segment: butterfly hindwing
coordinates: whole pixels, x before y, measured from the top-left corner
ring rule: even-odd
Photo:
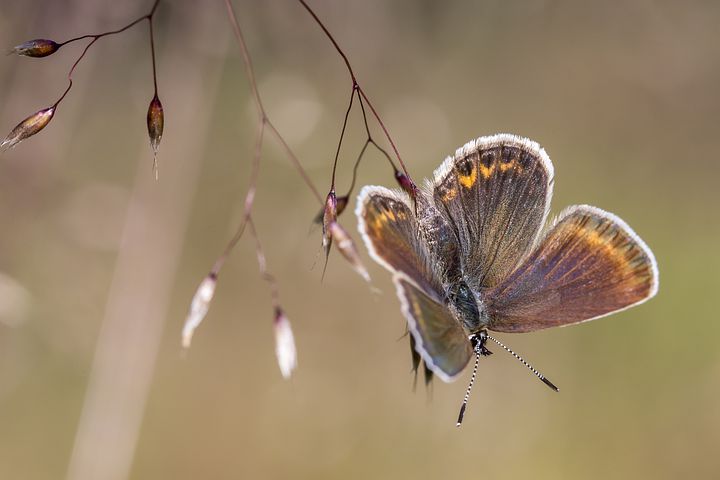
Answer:
[[[643,302],[655,295],[658,287],[658,271],[653,253],[627,224],[614,215],[594,207],[586,206],[573,206],[563,212],[532,253],[500,284],[486,292],[485,298],[490,319],[489,329],[505,332],[527,332],[555,326],[569,325],[601,317]]]
[[[393,278],[401,304],[401,309],[407,320],[409,329],[413,339],[415,348],[431,371],[445,381],[451,381],[464,369],[472,355],[471,343],[460,324],[451,314],[446,306],[432,299],[419,288],[405,275],[398,273]]]
[[[441,212],[456,234],[465,276],[473,281],[476,288],[493,286],[506,277],[530,250],[543,226],[549,208],[553,181],[553,167],[545,151],[536,143],[514,135],[500,134],[471,141],[446,160],[435,172],[431,186],[436,207]]]

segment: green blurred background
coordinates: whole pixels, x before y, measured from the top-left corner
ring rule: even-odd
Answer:
[[[300,366],[292,380],[283,382],[275,362],[269,292],[258,275],[251,240],[244,239],[221,274],[214,303],[189,352],[180,351],[180,332],[192,293],[228,240],[241,218],[256,125],[247,79],[221,2],[163,1],[156,20],[160,93],[167,117],[160,153],[160,182],[154,182],[144,117],[152,90],[146,24],[98,42],[77,69],[74,87],[47,129],[0,159],[0,479],[122,478],[719,478],[720,388],[719,318],[714,301],[720,287],[719,221],[720,11],[719,2],[431,1],[311,1],[347,53],[416,179],[426,176],[455,148],[480,135],[509,131],[540,141],[554,161],[556,176],[553,213],[572,203],[589,203],[620,215],[643,237],[657,255],[661,279],[659,296],[645,305],[587,325],[501,338],[562,388],[555,395],[501,350],[483,362],[464,426],[457,430],[455,419],[467,379],[413,393],[403,321],[388,274],[363,255],[379,293],[373,292],[334,252],[322,284],[318,230],[308,231],[318,206],[271,137],[266,141],[255,215],[271,271],[279,278],[282,303],[294,327]],[[322,193],[328,190],[331,164],[351,84],[340,58],[296,1],[235,2],[268,111]],[[150,1],[0,1],[0,45],[8,47],[38,36],[57,40],[117,28],[148,11]],[[67,70],[82,48],[77,43],[44,60],[0,56],[0,128],[3,134],[29,114],[52,103],[65,88]],[[347,185],[353,160],[365,137],[359,111],[354,111],[341,158],[339,185]],[[360,169],[360,182],[395,186],[386,164],[374,151]],[[356,221],[349,208],[342,223],[354,233]]]

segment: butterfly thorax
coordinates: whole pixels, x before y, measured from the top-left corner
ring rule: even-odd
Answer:
[[[461,279],[448,285],[446,289],[447,293],[447,304],[454,317],[460,322],[469,334],[475,333],[485,328],[490,322],[478,292],[474,292],[473,289],[463,280]]]

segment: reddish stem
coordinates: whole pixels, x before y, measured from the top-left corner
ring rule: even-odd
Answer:
[[[152,20],[160,1],[161,0],[155,0],[150,12],[138,18],[120,29],[105,32],[98,34],[89,34],[76,37],[57,44],[61,47],[70,43],[85,39],[92,38],[83,50],[70,69],[67,77],[69,83],[67,88],[57,101],[52,105],[55,109],[69,92],[73,86],[72,77],[76,67],[85,56],[90,47],[98,40],[103,37],[121,33],[129,29],[144,20],[148,20],[150,24],[150,36],[153,67],[153,76],[155,91],[157,95],[157,89],[156,70]]]
[[[342,128],[340,137],[336,151],[333,166],[331,182],[331,191],[335,191],[335,182],[337,165],[342,143],[346,129],[350,112],[351,111],[356,92],[357,84],[354,84],[351,93],[349,104],[347,109],[345,115]]]
[[[226,9],[237,41],[241,51],[249,80],[252,93],[257,109],[259,121],[266,125],[283,147],[286,153],[301,177],[321,205],[324,201],[312,182],[296,156],[285,140],[270,120],[265,111],[260,94],[258,89],[251,57],[248,49],[233,7],[230,0],[225,0]]]
[[[357,88],[358,93],[367,103],[377,121],[381,127],[387,139],[391,145],[397,159],[407,177],[411,178],[409,173],[387,128],[361,86],[357,80],[355,73],[346,55],[337,42],[334,37],[305,0],[298,0],[301,5],[306,9],[331,42],[338,53],[342,58],[350,75],[353,82],[353,89]]]

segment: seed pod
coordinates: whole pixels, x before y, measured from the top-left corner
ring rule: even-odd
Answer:
[[[14,47],[10,53],[18,55],[39,58],[48,56],[56,52],[62,45],[59,44],[51,40],[43,39],[35,39],[23,43]]]
[[[0,152],[3,152],[14,147],[25,139],[36,134],[44,128],[50,121],[53,117],[56,107],[52,106],[41,110],[26,118],[10,132],[0,145]]]
[[[322,244],[324,250],[327,258],[332,242],[332,235],[330,229],[330,225],[336,221],[337,217],[337,201],[335,191],[331,190],[327,195],[325,205],[323,212],[323,216],[322,225],[323,229]]]
[[[351,265],[355,271],[363,277],[366,281],[370,282],[370,277],[360,258],[360,257],[354,243],[348,233],[336,222],[332,222],[329,227],[331,235],[337,242],[337,248],[343,256]]]
[[[343,212],[347,206],[349,202],[349,197],[347,196],[340,196],[342,197],[337,197],[336,201],[337,201],[336,209],[337,213],[337,216],[340,216]]]
[[[204,319],[208,311],[209,307],[214,295],[217,280],[217,276],[213,272],[206,276],[199,286],[191,302],[190,310],[187,316],[182,332],[182,347],[189,348],[195,330]]]
[[[349,202],[349,198],[347,195],[345,196],[336,197],[336,215],[340,216],[347,206]],[[315,217],[313,221],[317,224],[322,225],[325,213],[325,208],[321,208]]]
[[[398,170],[395,170],[395,178],[398,183],[401,187],[412,199],[416,199],[416,192],[417,188],[413,181],[404,173]]]
[[[283,378],[289,379],[292,373],[297,367],[297,353],[294,338],[289,319],[278,306],[275,311],[275,317],[273,322],[275,338],[275,348],[278,364]]]
[[[156,93],[150,103],[147,114],[147,124],[150,143],[153,150],[153,170],[157,179],[158,175],[157,162],[157,155],[160,142],[163,134],[164,122],[164,118],[163,107]]]

